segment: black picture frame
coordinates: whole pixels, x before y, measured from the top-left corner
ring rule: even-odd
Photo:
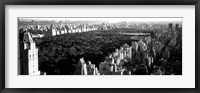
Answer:
[[[30,1],[24,0],[1,0],[0,3],[0,16],[1,14],[0,21],[0,71],[0,89],[1,93],[76,93],[80,92],[91,93],[95,92],[99,93],[101,92],[108,93],[112,92],[117,93],[200,93],[199,81],[200,73],[199,69],[200,67],[199,61],[200,57],[198,57],[200,51],[199,47],[200,43],[198,43],[200,38],[200,32],[199,34],[200,28],[200,0],[28,0]],[[119,88],[113,89],[107,88],[101,89],[103,88],[97,88],[93,89],[87,88],[81,88],[77,89],[71,88],[43,88],[18,88],[20,89],[12,88],[5,88],[5,37],[5,6],[8,5],[195,5],[195,83],[195,88],[151,88],[153,89],[147,88]]]

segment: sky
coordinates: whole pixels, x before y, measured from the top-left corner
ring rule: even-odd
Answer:
[[[63,20],[78,21],[105,21],[111,23],[115,23],[123,21],[128,22],[160,22],[164,21],[168,22],[166,21],[171,22],[178,22],[182,21],[182,18],[177,18],[179,17],[173,18],[163,18],[165,17],[161,18],[160,17],[158,18],[129,18],[131,17],[127,18],[123,17],[113,18],[109,17],[111,18],[104,18],[106,17],[99,18],[101,17],[95,18],[90,18],[92,17],[88,18],[86,17],[84,18],[19,18],[19,20]]]

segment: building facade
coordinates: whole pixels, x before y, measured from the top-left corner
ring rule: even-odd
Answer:
[[[40,75],[40,72],[38,68],[39,67],[38,64],[38,48],[36,47],[36,43],[34,42],[30,33],[29,32],[25,32],[23,36],[23,40],[22,38],[23,41],[20,41],[20,67],[19,67],[20,69],[19,74],[22,75]]]

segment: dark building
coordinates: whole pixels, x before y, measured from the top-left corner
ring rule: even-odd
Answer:
[[[23,32],[19,33],[19,50],[18,51],[20,56],[19,57],[19,69],[18,74],[21,75],[28,75],[28,56],[27,58],[28,54],[27,52],[29,51],[25,50],[24,49],[24,44],[23,39],[24,41],[24,35],[25,31]]]
[[[175,30],[178,31],[179,31],[180,27],[178,23],[175,25]]]
[[[173,29],[173,24],[171,23],[170,22],[168,28],[171,32]]]

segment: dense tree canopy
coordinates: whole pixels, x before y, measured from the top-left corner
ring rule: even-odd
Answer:
[[[46,37],[38,39],[36,39],[37,46],[39,47],[39,54],[40,70],[43,71],[47,72],[47,74],[73,74],[75,70],[75,66],[80,58],[83,57],[86,61],[90,61],[98,67],[99,63],[104,61],[105,57],[110,53],[114,52],[116,48],[120,48],[122,44],[129,43],[130,45],[131,41],[130,37],[124,36],[120,34],[118,30],[116,31],[97,31],[91,32],[73,33],[65,34],[52,37]]]

